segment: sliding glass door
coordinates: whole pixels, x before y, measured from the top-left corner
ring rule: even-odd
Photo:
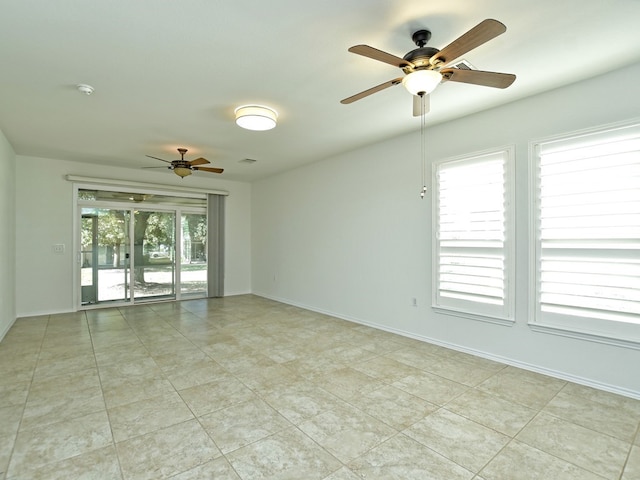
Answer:
[[[146,301],[169,300],[191,297],[203,297],[207,295],[207,239],[208,229],[206,204],[205,199],[198,199],[169,197],[157,194],[134,194],[130,193],[80,189],[78,193],[80,246],[78,259],[80,283],[80,303],[85,306],[109,303],[132,303]]]
[[[80,264],[81,300],[82,304],[91,304],[100,302],[125,301],[129,299],[129,227],[130,211],[119,209],[97,208],[81,208],[81,241]]]
[[[134,253],[132,266],[134,286],[134,299],[167,298],[175,298],[176,290],[176,265],[175,228],[176,216],[175,212],[159,211],[135,210],[133,216],[134,220],[133,231],[133,249]]]

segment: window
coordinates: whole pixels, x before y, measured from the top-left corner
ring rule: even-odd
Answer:
[[[513,318],[513,203],[512,198],[513,148],[507,148],[495,151],[484,152],[470,156],[436,162],[434,168],[435,199],[433,216],[435,237],[434,246],[434,307],[481,319],[510,323]]]
[[[532,325],[593,336],[640,342],[640,125],[627,125],[533,144],[534,210],[533,214],[535,238],[534,270],[535,274],[535,308]]]

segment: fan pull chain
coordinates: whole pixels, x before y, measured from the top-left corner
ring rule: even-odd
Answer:
[[[422,182],[423,184],[420,195],[421,199],[424,199],[427,191],[426,180],[426,133],[425,135],[426,124],[425,105],[426,101],[424,92],[420,95],[421,101],[421,152]]]

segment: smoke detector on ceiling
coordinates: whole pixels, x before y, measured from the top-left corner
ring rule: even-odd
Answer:
[[[78,84],[76,87],[78,91],[86,95],[90,95],[94,92],[94,88],[92,86],[85,84]]]

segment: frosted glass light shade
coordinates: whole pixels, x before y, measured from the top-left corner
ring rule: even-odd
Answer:
[[[403,78],[402,82],[405,88],[413,95],[417,95],[421,93],[430,94],[442,80],[442,76],[439,72],[432,70],[417,70],[411,73],[410,73]]]
[[[271,108],[255,105],[247,105],[235,108],[236,124],[240,127],[251,130],[262,131],[271,129],[276,126],[277,118],[277,112]]]
[[[174,173],[183,178],[186,176],[191,175],[192,173],[191,169],[183,167],[176,167],[173,169]]]

